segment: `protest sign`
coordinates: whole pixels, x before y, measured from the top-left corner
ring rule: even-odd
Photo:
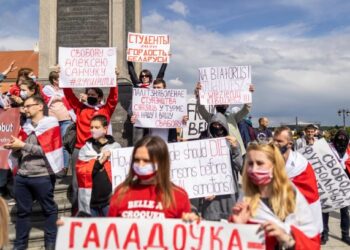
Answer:
[[[214,105],[233,104],[237,104],[252,103],[252,96],[249,90],[249,86],[251,85],[251,66],[232,66],[230,67],[211,67],[199,68],[199,80],[203,88],[199,91],[200,103],[203,105]]]
[[[204,140],[173,143],[168,144],[168,148],[171,161],[171,166],[170,173],[172,182],[186,190],[190,198],[206,197],[212,195],[232,194],[239,191],[234,189],[234,185],[231,166],[229,149],[225,138],[218,138],[216,139],[208,139]],[[113,189],[125,179],[130,167],[130,162],[133,148],[126,148],[114,149],[111,156],[112,170],[112,183]]]
[[[350,205],[350,180],[346,174],[344,169],[328,144],[325,139],[321,139],[316,141],[313,146],[307,146],[297,151],[299,151],[311,163],[315,173],[317,179],[321,205],[323,212],[328,212],[336,210],[346,206]]]
[[[194,139],[198,139],[200,136],[202,132],[207,130],[207,122],[203,119],[202,118],[197,109],[197,103],[196,99],[189,99],[187,103],[187,115],[189,119],[188,120],[185,126],[183,126],[182,131],[182,138],[188,140]],[[213,112],[212,107],[214,106],[209,106],[208,112],[211,113]]]
[[[157,89],[133,88],[132,111],[136,117],[135,127],[158,128],[175,128],[183,126],[183,118],[186,114],[186,106],[187,102],[186,97],[186,90],[182,89]]]
[[[0,109],[0,169],[4,168],[8,168],[8,158],[10,151],[6,149],[3,148],[3,145],[9,143],[11,139],[11,135],[17,137],[19,132],[20,126],[20,115],[19,108],[11,108],[7,110]]]
[[[259,229],[260,225],[248,224],[240,224],[216,222],[202,221],[198,223],[185,223],[178,219],[164,219],[160,220],[144,219],[100,218],[97,220],[93,218],[66,218],[62,218],[64,224],[58,228],[58,232],[56,242],[56,249],[129,249],[208,249],[212,250],[217,249],[240,250],[260,250],[265,249],[264,231]]]
[[[169,63],[170,57],[170,42],[169,35],[159,34],[149,34],[133,33],[129,32],[128,35],[127,61],[137,62],[154,63]]]
[[[59,47],[60,82],[59,83],[59,87],[64,88],[75,88],[98,87],[116,87],[116,72],[115,74],[117,56],[115,47],[104,48],[100,47],[69,48]]]

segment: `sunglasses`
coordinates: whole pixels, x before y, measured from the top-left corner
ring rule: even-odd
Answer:
[[[141,78],[148,77],[149,79],[150,75],[146,74],[143,74],[142,73]]]

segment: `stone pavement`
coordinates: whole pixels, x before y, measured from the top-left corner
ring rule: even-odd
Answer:
[[[329,231],[330,229],[329,236],[329,240],[326,245],[323,245],[321,249],[324,250],[350,250],[350,246],[341,241],[340,219],[340,212],[338,211],[336,212],[332,212],[330,213],[329,222]]]

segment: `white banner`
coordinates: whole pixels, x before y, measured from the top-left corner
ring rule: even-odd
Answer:
[[[159,34],[151,34],[133,33],[129,32],[128,35],[127,61],[137,62],[154,63],[169,63],[170,57],[170,42],[169,35]]]
[[[115,87],[117,83],[115,70],[116,70],[117,51],[115,47],[107,47],[109,48],[97,47],[71,48],[59,47],[59,54],[60,76],[59,87],[64,88],[75,88],[98,87]]]
[[[182,89],[157,89],[133,88],[132,109],[132,113],[136,116],[136,120],[135,127],[158,128],[177,128],[183,126],[183,118],[186,114],[186,108],[187,102],[186,98],[187,94],[186,90]]]
[[[212,139],[193,141],[173,143],[168,144],[168,148],[171,161],[171,170],[170,168],[171,179],[173,183],[185,189],[190,198],[206,197],[212,195],[218,195],[231,194],[235,193],[232,173],[229,148],[225,138]],[[125,179],[130,167],[130,163],[133,147],[125,148],[114,149],[111,156],[112,174],[112,182],[113,190]]]
[[[200,137],[201,133],[207,130],[207,122],[203,119],[202,118],[198,111],[196,106],[197,104],[196,99],[192,98],[194,99],[189,99],[187,103],[187,114],[189,119],[186,124],[182,129],[182,138],[188,140],[194,139],[198,139]],[[207,106],[209,107],[208,112],[211,113],[214,111],[210,108],[214,106]]]
[[[316,141],[313,146],[308,146],[298,150],[311,163],[315,173],[317,179],[318,185],[318,189],[323,213],[324,212],[328,212],[340,209],[341,208],[350,205],[350,181],[343,167],[339,162],[336,156],[324,138]]]
[[[249,86],[251,85],[251,66],[232,66],[230,67],[211,67],[199,68],[199,80],[203,88],[199,91],[200,103],[203,105],[214,105],[233,104],[237,104],[252,103],[252,96],[249,90]]]
[[[58,228],[56,243],[56,249],[73,249],[77,250],[84,249],[167,249],[206,249],[210,250],[219,249],[248,249],[261,250],[265,249],[264,231],[259,229],[261,225],[225,223],[202,221],[199,223],[185,223],[178,219],[165,219],[161,220],[139,219],[103,218],[62,218],[64,225]]]

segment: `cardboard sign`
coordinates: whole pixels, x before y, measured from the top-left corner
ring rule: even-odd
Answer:
[[[10,142],[11,138],[11,135],[17,137],[19,132],[20,126],[20,115],[19,108],[11,108],[7,110],[0,109],[0,169],[4,168],[8,169],[8,159],[10,151],[11,150],[4,149],[3,146],[4,145]]]
[[[188,140],[197,139],[200,137],[201,133],[207,130],[207,126],[208,126],[207,122],[203,119],[202,118],[197,109],[197,104],[196,99],[189,99],[187,105],[187,115],[189,119],[186,124],[187,125],[182,128],[182,139]],[[211,113],[213,112],[212,107],[214,106],[209,106],[208,112]]]
[[[324,138],[316,141],[313,146],[307,146],[298,150],[311,163],[315,173],[317,179],[321,205],[323,212],[328,212],[336,210],[350,205],[350,181],[343,167],[339,162],[336,156]]]
[[[183,126],[183,118],[186,114],[186,102],[187,104],[186,95],[187,97],[186,90],[182,89],[157,89],[133,88],[132,111],[135,116],[136,114],[136,120],[135,127],[158,128],[175,128]]]
[[[155,34],[149,34],[133,33],[129,32],[128,35],[127,61],[137,62],[154,63],[169,63],[170,57],[169,53],[170,51],[170,42],[169,35]]]
[[[185,189],[190,198],[206,197],[212,195],[217,195],[232,194],[239,191],[234,189],[234,186],[231,165],[229,149],[225,138],[203,140],[173,143],[168,144],[168,148],[171,161],[171,170],[170,168],[171,181],[175,184]],[[130,164],[133,147],[128,148],[119,148],[112,151],[111,161],[112,167],[112,185],[114,189],[125,179],[130,167]]]
[[[106,48],[98,47],[71,48],[59,47],[60,82],[59,83],[59,87],[64,88],[75,88],[98,87],[116,87],[116,72],[115,74],[117,55],[115,47]]]
[[[265,249],[264,231],[259,229],[260,225],[226,223],[202,221],[199,223],[185,223],[178,219],[165,219],[161,220],[139,219],[103,218],[62,218],[64,225],[59,227],[56,242],[56,249],[127,249],[204,249],[253,250]]]
[[[204,105],[216,105],[233,104],[237,104],[252,103],[252,96],[249,87],[251,83],[251,66],[233,66],[231,67],[211,67],[199,68],[199,80],[202,85],[202,89],[199,91],[200,103]]]

